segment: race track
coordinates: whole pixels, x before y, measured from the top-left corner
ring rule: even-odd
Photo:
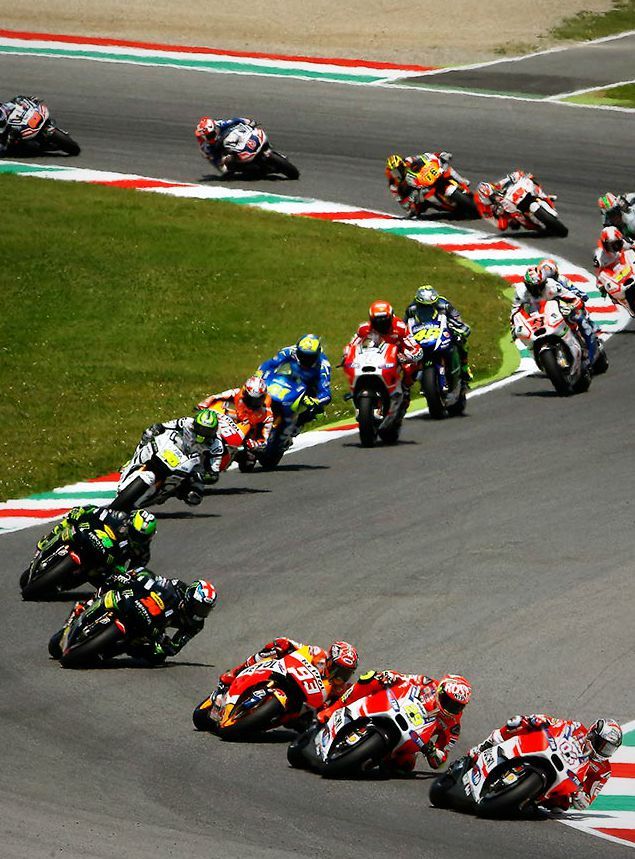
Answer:
[[[540,377],[526,379],[469,402],[467,417],[450,421],[409,420],[397,448],[362,450],[354,436],[293,455],[274,474],[226,475],[216,496],[191,513],[176,505],[162,508],[153,566],[159,573],[211,577],[220,591],[220,604],[203,634],[165,668],[70,672],[47,659],[46,639],[62,622],[70,601],[23,605],[16,585],[39,531],[29,528],[1,539],[2,737],[0,853],[12,857],[276,857],[581,857],[631,855],[624,849],[552,822],[484,822],[433,809],[427,803],[427,770],[408,780],[329,783],[286,768],[284,731],[261,744],[229,745],[191,730],[190,710],[209,692],[219,672],[279,633],[324,644],[343,637],[359,645],[364,667],[390,667],[439,675],[449,670],[464,673],[475,682],[475,698],[464,719],[460,752],[516,712],[544,711],[592,720],[599,715],[632,720],[633,706],[631,432],[635,403],[631,366],[635,341],[629,329],[609,342],[610,369],[584,396],[562,401]],[[633,120],[626,114],[399,89],[369,88],[51,60],[1,57],[2,90],[40,93],[84,149],[76,165],[197,181],[205,171],[190,130],[201,113],[254,115],[270,132],[273,143],[302,168],[300,182],[255,183],[255,187],[384,209],[391,207],[382,179],[383,160],[390,150],[451,149],[458,169],[475,178],[496,177],[517,166],[529,167],[559,199],[559,211],[571,230],[569,239],[542,241],[541,246],[588,266],[599,223],[595,199],[600,192],[629,190]],[[413,289],[426,275],[413,271]]]

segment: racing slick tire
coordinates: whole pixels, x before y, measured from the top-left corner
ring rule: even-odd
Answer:
[[[552,235],[564,238],[568,236],[569,229],[556,217],[542,207],[542,206],[533,213],[535,218],[541,222],[545,228],[546,232]]]
[[[62,655],[62,651],[60,645],[64,633],[64,629],[62,629],[53,634],[49,640],[48,647],[49,655],[54,659],[59,660]]]
[[[608,358],[602,345],[600,344],[596,358],[592,368],[593,375],[602,375],[608,370],[609,366]]]
[[[542,368],[552,384],[559,396],[569,396],[572,392],[572,388],[568,379],[558,362],[555,353],[550,350],[544,350],[540,355],[540,361]]]
[[[263,470],[271,470],[275,469],[282,459],[285,451],[275,450],[273,451],[266,451],[258,455],[258,460]]]
[[[480,219],[480,214],[474,201],[471,195],[461,190],[457,189],[449,199],[455,206],[457,214],[463,218],[473,220]]]
[[[72,139],[68,133],[60,129],[56,128],[48,135],[47,142],[49,143],[56,149],[64,151],[67,155],[76,156],[80,154],[81,150],[80,146]]]
[[[230,741],[242,740],[267,730],[273,726],[275,721],[285,712],[282,704],[271,694],[258,706],[246,712],[234,725],[225,728],[217,727],[217,733],[222,739]]]
[[[110,509],[129,512],[139,506],[137,502],[147,493],[149,486],[142,478],[138,477],[121,491],[109,505]]]
[[[477,809],[478,816],[489,817],[498,817],[513,816],[523,811],[524,807],[541,794],[544,789],[544,781],[541,775],[534,770],[526,770],[516,783],[493,793],[485,793],[478,804]]]
[[[271,150],[267,158],[267,162],[270,170],[270,172],[281,173],[287,178],[293,180],[299,179],[300,175],[300,171],[283,155],[273,150]]]
[[[423,368],[421,378],[421,391],[426,398],[430,416],[435,419],[443,419],[446,415],[446,411],[440,391],[436,372],[434,366],[427,366]]]
[[[386,739],[378,732],[371,730],[362,739],[348,750],[333,758],[329,756],[322,771],[323,777],[330,778],[355,777],[379,764],[389,751]]]
[[[358,423],[360,440],[362,447],[370,448],[375,446],[377,435],[376,421],[374,415],[376,399],[372,392],[362,392],[358,398]]]
[[[56,593],[59,587],[63,585],[68,576],[77,566],[69,555],[65,555],[57,563],[53,563],[43,574],[32,581],[29,581],[30,570],[24,571],[20,578],[20,585],[23,601],[42,599]]]
[[[194,726],[198,731],[215,732],[216,726],[216,722],[210,718],[209,714],[211,709],[209,696],[195,708],[192,714],[192,719]]]
[[[386,429],[379,430],[378,434],[384,444],[395,444],[398,442],[401,429],[401,420],[398,424],[394,424]]]
[[[625,290],[625,298],[630,309],[633,314],[635,314],[635,284],[633,284]]]
[[[121,640],[122,633],[117,626],[113,623],[81,643],[74,645],[60,657],[60,662],[63,668],[71,668],[82,667],[95,662],[116,643]]]

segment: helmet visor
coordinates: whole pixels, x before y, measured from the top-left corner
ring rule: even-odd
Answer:
[[[242,396],[242,399],[246,407],[252,409],[258,409],[262,407],[264,403],[265,395],[261,394],[254,396],[245,391]]]
[[[355,669],[353,667],[340,664],[333,662],[330,666],[329,675],[332,681],[340,683],[344,683],[348,681],[354,672]]]
[[[466,705],[466,702],[460,702],[451,697],[443,689],[439,691],[438,697],[439,705],[447,714],[458,715],[462,712]]]
[[[596,733],[592,738],[591,744],[596,754],[600,757],[606,759],[610,758],[617,750],[620,744],[617,744],[610,739],[603,737]]]
[[[623,243],[621,239],[616,239],[604,242],[604,246],[607,251],[615,253],[621,250]]]
[[[387,315],[381,315],[373,316],[370,321],[373,329],[381,334],[385,334],[390,331],[392,322],[391,317]]]

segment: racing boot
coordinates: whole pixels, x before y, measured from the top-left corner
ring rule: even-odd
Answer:
[[[473,374],[466,359],[461,361],[461,377],[462,387],[464,391],[469,390],[470,383],[473,379]]]

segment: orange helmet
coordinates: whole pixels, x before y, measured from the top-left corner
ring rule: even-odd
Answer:
[[[373,303],[369,309],[369,321],[372,329],[381,334],[387,334],[391,329],[394,317],[394,309],[387,301],[379,300]]]
[[[456,716],[460,714],[471,699],[472,689],[470,682],[464,677],[459,675],[447,674],[439,682],[436,692],[436,697],[438,705],[442,712],[448,715]]]

